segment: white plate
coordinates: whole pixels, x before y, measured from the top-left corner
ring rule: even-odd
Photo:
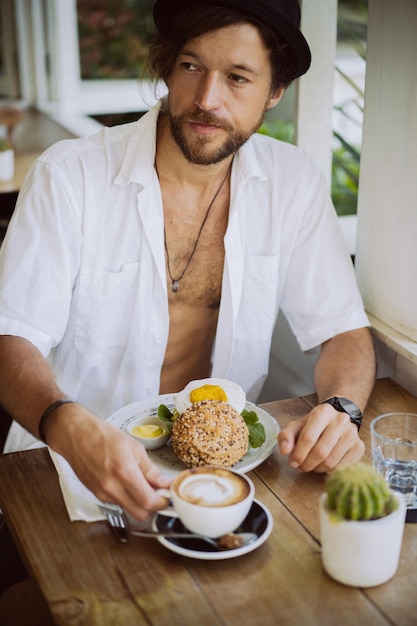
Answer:
[[[273,521],[272,516],[268,509],[259,500],[254,500],[248,515],[237,530],[239,532],[253,532],[257,534],[257,538],[253,542],[241,547],[229,550],[219,550],[206,542],[199,539],[157,537],[158,541],[164,546],[175,553],[192,558],[206,560],[221,560],[233,558],[246,554],[256,549],[264,543],[270,535],[273,527]],[[179,519],[157,514],[155,517],[153,525],[155,530],[165,530],[169,529],[187,532]]]
[[[251,448],[241,460],[232,467],[242,473],[246,473],[253,469],[266,460],[277,443],[277,435],[280,429],[276,420],[264,410],[252,403],[246,402],[246,410],[256,412],[259,420],[265,428],[266,439],[263,445],[258,448]],[[113,425],[127,432],[131,423],[141,417],[157,415],[159,405],[163,404],[173,411],[175,394],[167,394],[151,399],[135,402],[120,409],[111,415],[107,421]],[[179,460],[169,443],[158,450],[148,451],[150,457],[154,463],[163,474],[172,477],[184,469],[185,465]]]

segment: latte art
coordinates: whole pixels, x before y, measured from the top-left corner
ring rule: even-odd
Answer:
[[[168,492],[172,504],[167,510],[167,514],[179,518],[190,531],[210,537],[219,537],[236,530],[246,517],[252,505],[255,491],[254,486],[250,478],[231,469],[215,465],[189,468],[179,473],[174,479]]]
[[[239,502],[247,497],[249,490],[248,483],[238,475],[219,469],[209,471],[191,473],[183,479],[177,487],[177,494],[184,500],[193,504],[209,507],[220,507],[229,506]]]

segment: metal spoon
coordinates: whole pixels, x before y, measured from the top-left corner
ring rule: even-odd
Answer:
[[[218,538],[212,538],[194,533],[171,530],[162,530],[158,531],[152,530],[141,530],[130,528],[130,534],[145,537],[156,537],[161,536],[169,538],[192,538],[202,540],[212,545],[219,550],[227,550],[240,548],[254,541],[258,538],[257,534],[252,532],[230,533]]]

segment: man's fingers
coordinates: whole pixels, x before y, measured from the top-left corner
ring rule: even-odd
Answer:
[[[330,472],[337,468],[340,468],[357,463],[363,456],[365,449],[365,445],[362,440],[357,439],[356,443],[346,451],[346,446],[343,441],[339,442],[325,460],[314,467],[313,470],[318,473]]]
[[[300,420],[295,420],[289,424],[286,428],[279,432],[278,437],[277,437],[280,450],[281,453],[287,456],[290,455],[294,448],[299,434],[302,428],[304,419],[298,419]]]
[[[303,472],[328,472],[340,466],[356,462],[364,455],[364,443],[359,439],[356,426],[351,423],[348,415],[319,405],[313,409],[306,417],[293,422],[279,434],[278,439],[281,453],[289,455],[289,465]]]

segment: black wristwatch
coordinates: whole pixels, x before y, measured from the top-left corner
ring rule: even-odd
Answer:
[[[363,416],[361,411],[357,405],[348,399],[344,397],[333,397],[324,401],[323,404],[327,403],[334,407],[337,411],[346,413],[350,416],[350,421],[356,425],[359,431],[362,422]]]

